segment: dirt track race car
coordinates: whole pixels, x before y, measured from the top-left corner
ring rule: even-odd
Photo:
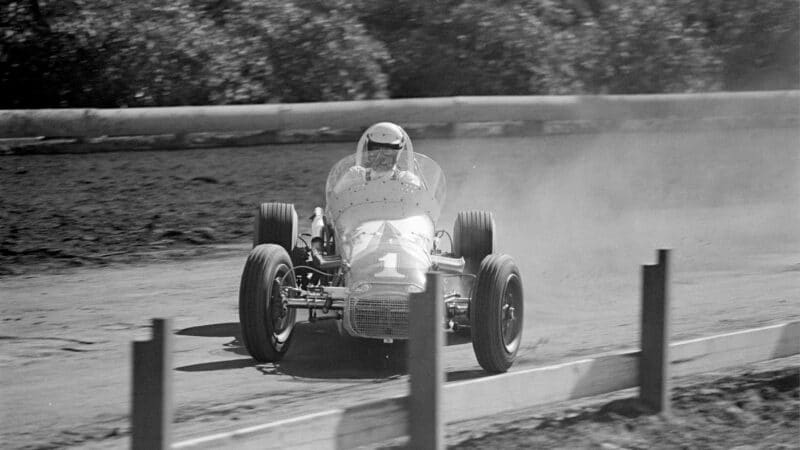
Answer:
[[[298,234],[298,215],[292,203],[261,203],[255,222],[254,246],[246,261],[240,285],[239,313],[244,344],[253,358],[262,362],[279,361],[290,346],[297,310],[307,310],[311,321],[327,318],[340,320],[340,330],[352,336],[392,342],[409,338],[409,293],[424,292],[428,270],[443,273],[444,326],[450,331],[470,336],[478,362],[487,372],[506,372],[513,363],[520,345],[523,326],[523,288],[518,268],[511,256],[494,253],[495,224],[491,213],[483,211],[464,211],[457,215],[452,236],[446,231],[435,228],[445,196],[445,177],[439,165],[427,156],[413,152],[410,144],[396,158],[405,165],[402,174],[395,170],[389,177],[352,176],[362,162],[361,150],[339,161],[330,171],[326,185],[326,208],[316,208],[310,233]],[[439,246],[447,236],[451,250],[446,252]]]

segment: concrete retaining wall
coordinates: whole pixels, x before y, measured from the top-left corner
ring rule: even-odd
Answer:
[[[272,131],[324,128],[345,129],[363,128],[379,120],[388,120],[402,124],[469,123],[486,122],[611,120],[728,117],[794,117],[800,115],[800,90],[726,93],[587,96],[506,96],[376,100],[321,103],[107,109],[70,109],[0,110],[0,138],[128,136],[209,132]]]

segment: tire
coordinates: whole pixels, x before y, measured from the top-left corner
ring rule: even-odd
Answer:
[[[283,203],[263,203],[259,206],[257,215],[255,219],[254,230],[253,247],[263,244],[276,244],[282,247],[290,254],[292,254],[298,233],[298,219],[296,211],[293,204]]]
[[[521,342],[523,326],[524,308],[524,301],[522,283],[517,265],[509,255],[495,254],[486,257],[481,263],[476,282],[475,295],[472,299],[470,315],[473,348],[477,359],[482,368],[488,372],[495,373],[506,372],[514,362]]]
[[[295,322],[296,310],[282,308],[279,289],[283,278],[292,268],[290,257],[284,248],[275,244],[261,244],[252,249],[246,261],[241,280],[239,295],[239,316],[243,343],[252,357],[260,362],[277,362],[284,356],[290,345]],[[295,286],[295,277],[291,275],[285,277],[285,285]]]
[[[491,212],[481,211],[463,211],[458,213],[454,224],[453,251],[455,257],[464,257],[466,273],[477,273],[483,259],[494,252],[494,220]]]

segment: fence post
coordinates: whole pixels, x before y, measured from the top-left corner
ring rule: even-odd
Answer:
[[[152,319],[152,340],[133,342],[133,376],[132,399],[132,442],[131,446],[132,450],[147,449],[169,449],[171,438],[172,408],[172,390],[170,373],[172,365],[170,330],[172,321],[168,319]]]
[[[668,413],[670,409],[669,398],[669,307],[668,280],[669,250],[661,249],[658,253],[658,263],[654,265],[646,265],[642,267],[642,302],[641,325],[641,356],[639,362],[639,370],[640,400],[657,412]]]
[[[443,304],[441,274],[436,272],[428,272],[426,276],[426,291],[421,293],[410,294],[409,331],[409,356],[410,396],[408,416],[409,422],[410,448],[425,450],[438,450],[444,448],[443,429],[441,405],[442,399],[442,386],[444,381],[443,368],[441,362],[441,351],[443,339]]]

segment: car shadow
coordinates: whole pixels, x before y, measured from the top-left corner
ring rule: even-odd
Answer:
[[[406,374],[407,347],[404,341],[388,344],[375,340],[361,339],[340,335],[334,320],[316,322],[298,322],[295,327],[290,348],[282,360],[274,363],[260,363],[250,358],[241,338],[239,323],[221,323],[190,327],[177,331],[175,335],[186,336],[213,337],[230,337],[231,340],[223,344],[223,350],[247,357],[236,359],[195,364],[178,367],[174,370],[186,372],[197,372],[236,369],[252,367],[266,375],[286,375],[299,378],[320,379],[391,379]]]
[[[238,337],[240,334],[240,324],[237,322],[229,322],[225,323],[220,323],[205,325],[191,327],[180,330],[175,333],[177,335],[204,337],[223,337],[234,336]]]
[[[219,361],[188,365],[175,368],[175,370],[183,372],[200,372],[235,369],[240,369],[254,366],[255,361],[250,358],[241,359]]]
[[[226,322],[185,328],[176,332],[176,335],[203,337],[230,337],[232,340],[223,344],[223,350],[243,356],[249,356],[247,351],[242,342],[241,337],[240,324],[237,322]],[[230,367],[234,369],[239,367]]]
[[[453,332],[446,332],[445,335],[444,345],[449,346],[469,344],[472,342],[470,336],[464,334]]]
[[[239,369],[252,367],[265,375],[283,375],[308,379],[371,379],[378,381],[394,379],[407,374],[408,347],[406,341],[399,341],[389,344],[376,340],[356,338],[339,333],[336,321],[327,320],[314,323],[298,322],[295,327],[290,348],[282,360],[274,363],[259,363],[250,357],[241,339],[240,326],[235,322],[213,324],[191,327],[176,331],[177,336],[230,337],[230,341],[223,343],[223,350],[248,357],[181,366],[174,370],[186,372],[196,372]],[[465,380],[488,375],[480,369],[446,373],[447,381]],[[470,340],[468,336],[446,332],[444,346],[469,344]]]
[[[407,373],[407,344],[400,341],[388,344],[376,340],[355,338],[340,334],[335,320],[314,323],[302,322],[297,324],[294,333],[292,346],[282,360],[272,365],[263,365],[259,370],[266,374],[282,374],[295,377],[323,379],[392,379]]]

